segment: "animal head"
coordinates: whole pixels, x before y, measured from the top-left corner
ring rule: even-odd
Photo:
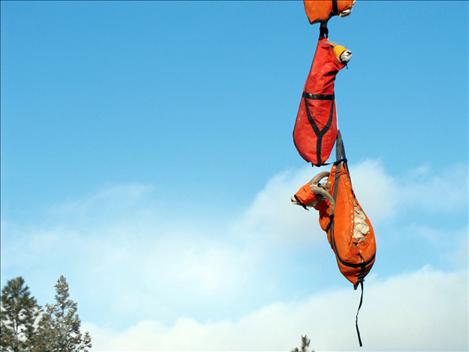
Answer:
[[[351,12],[352,8],[350,7],[345,9],[338,13],[339,17],[345,17],[351,14]],[[356,1],[357,0],[353,0],[352,5],[352,6],[355,5]]]
[[[348,63],[352,57],[352,52],[345,47],[329,41],[329,43],[332,47],[334,54],[339,61],[344,64]]]
[[[329,210],[332,215],[334,208],[335,204],[334,200],[330,194],[327,190],[325,185],[320,183],[323,179],[328,177],[329,172],[322,172],[317,175],[310,181],[307,184],[303,185],[291,199],[292,204],[303,206],[304,208],[311,207],[315,207],[321,202],[328,201],[330,205]]]

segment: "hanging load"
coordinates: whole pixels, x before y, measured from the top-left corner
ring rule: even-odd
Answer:
[[[355,196],[352,186],[343,144],[340,132],[338,132],[336,147],[336,160],[330,172],[321,172],[308,183],[299,189],[297,193],[292,197],[291,201],[306,208],[313,207],[319,211],[319,221],[321,228],[327,233],[327,237],[336,258],[340,272],[353,284],[355,290],[360,284],[361,290],[361,295],[355,321],[357,336],[361,348],[362,344],[358,323],[358,316],[363,300],[363,281],[375,262],[376,246],[374,231],[370,221]],[[321,181],[327,178],[326,182]]]
[[[332,17],[337,15],[341,17],[344,17],[349,15],[354,4],[355,4],[355,0],[304,0],[304,6],[306,14],[310,23],[313,24],[319,22],[326,22]]]
[[[334,89],[335,79],[338,72],[345,67],[347,63],[351,58],[351,52],[344,47],[329,41],[326,37],[326,32],[327,28],[322,26],[311,68],[306,81],[295,123],[293,134],[295,146],[302,158],[316,166],[323,165],[329,157],[333,147],[337,134],[337,122]]]
[[[355,290],[371,269],[375,261],[376,245],[374,231],[370,221],[356,198],[353,190],[342,140],[339,131],[336,146],[337,159],[330,172],[322,172],[301,188],[292,198],[292,202],[306,208],[313,207],[319,211],[319,220],[321,228],[327,233],[328,240],[336,256],[337,263],[340,271],[353,285]],[[322,181],[327,177],[327,182]]]

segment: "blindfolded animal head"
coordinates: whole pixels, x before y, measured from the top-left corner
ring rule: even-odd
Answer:
[[[333,42],[329,42],[329,43],[332,47],[334,54],[339,61],[344,64],[348,63],[352,57],[352,52],[345,47],[341,45],[339,45]]]

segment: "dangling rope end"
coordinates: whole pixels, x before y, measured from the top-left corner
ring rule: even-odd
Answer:
[[[359,343],[360,348],[361,347],[363,346],[362,343],[361,337],[358,325],[358,315],[363,302],[363,279],[361,279],[355,286],[354,284],[354,289],[356,289],[360,284],[361,290],[361,294],[360,299],[359,306],[357,310],[356,317],[356,330]]]

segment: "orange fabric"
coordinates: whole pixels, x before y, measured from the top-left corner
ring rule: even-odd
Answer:
[[[333,215],[330,214],[330,201],[323,197],[313,193],[309,182],[300,188],[295,195],[304,205],[312,206],[319,211],[319,223],[323,231],[327,232],[327,237],[333,251],[334,251],[339,269],[344,276],[356,287],[361,280],[368,274],[374,264],[376,251],[376,245],[374,231],[371,222],[364,212],[354,194],[348,169],[346,162],[342,162],[333,166],[328,177],[326,185],[327,190],[335,200],[335,205]],[[359,208],[365,218],[365,222],[369,229],[363,239],[359,240],[353,237],[355,225],[355,216],[354,211]]]
[[[331,220],[331,216],[329,213],[330,202],[326,199],[323,199],[322,201],[317,204],[314,208],[319,211],[319,222],[322,230],[327,232],[327,230],[330,224]]]
[[[307,96],[303,95],[300,102],[295,123],[293,134],[294,145],[303,159],[317,166],[322,165],[327,161],[333,148],[337,135],[337,119],[336,106],[334,98],[335,90],[335,84],[336,74],[346,66],[334,55],[333,46],[325,37],[318,40],[312,64],[305,83],[303,91]],[[308,94],[313,95],[323,95],[332,96],[332,99],[322,99],[308,98]]]
[[[336,256],[338,266],[343,275],[356,287],[361,279],[365,277],[371,269],[375,261],[376,245],[374,230],[367,215],[365,219],[366,223],[369,227],[369,231],[362,241],[358,241],[353,238],[354,226],[354,210],[356,206],[363,211],[353,191],[350,176],[346,162],[340,162],[339,164],[332,167],[328,180],[328,190],[335,200],[335,206],[333,222],[332,226],[327,231],[328,240]],[[334,191],[336,188],[336,196],[334,197]]]
[[[298,200],[300,201],[302,205],[307,206],[313,206],[317,202],[319,197],[311,191],[311,187],[309,182],[300,188],[295,195]]]
[[[330,202],[329,200],[315,194],[312,191],[310,181],[304,185],[295,193],[295,197],[301,202],[301,205],[307,206],[311,206],[318,210],[320,214],[320,224],[322,229],[326,231],[327,227],[330,222],[330,213],[329,215],[330,207]]]
[[[333,15],[333,4],[332,0],[304,0],[305,11],[309,20],[311,24],[319,22],[327,22]],[[337,0],[337,8],[339,13],[352,8],[354,0]]]

